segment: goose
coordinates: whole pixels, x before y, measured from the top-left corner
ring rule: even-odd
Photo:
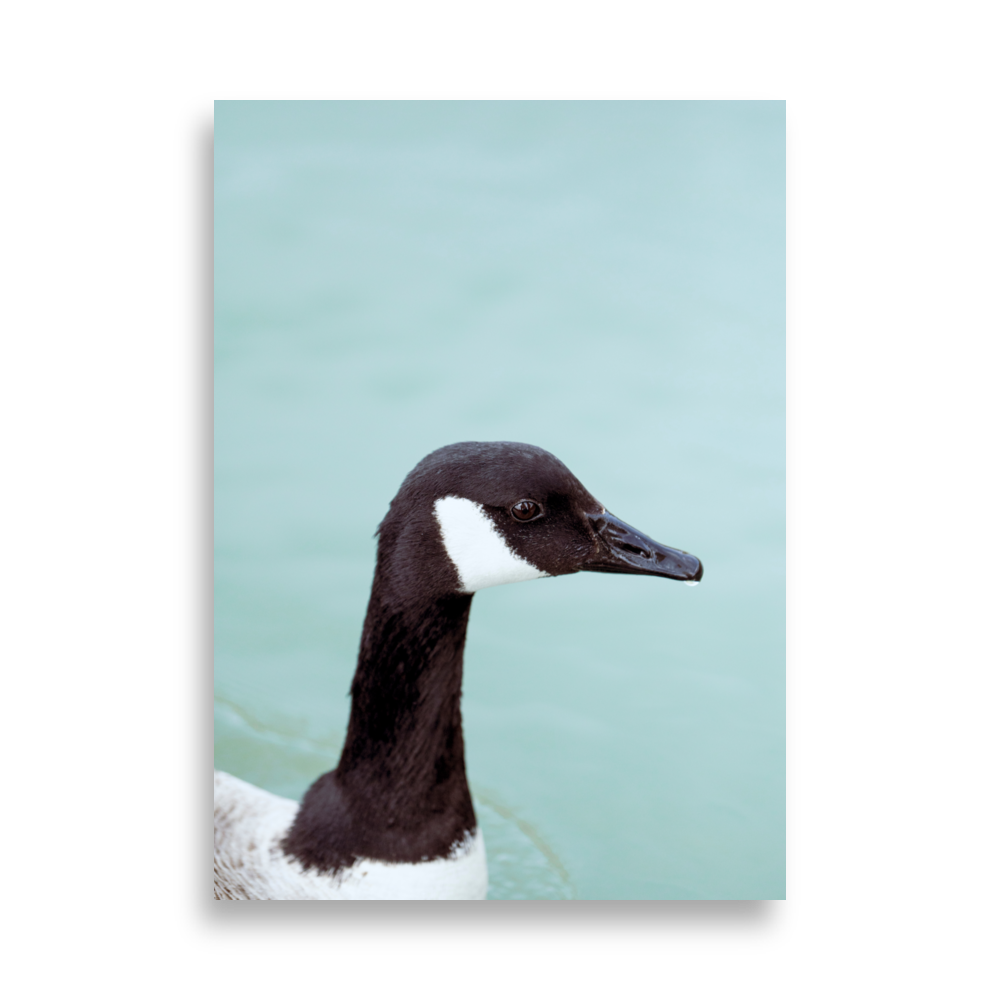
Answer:
[[[376,566],[352,685],[348,731],[337,768],[319,777],[297,804],[220,771],[215,774],[215,898],[229,900],[484,899],[488,888],[486,852],[466,778],[460,705],[465,637],[473,594],[492,586],[583,571],[639,574],[697,583],[704,573],[699,558],[656,542],[610,513],[555,456],[536,446],[510,442],[463,442],[440,448],[423,459],[406,478],[379,527]]]

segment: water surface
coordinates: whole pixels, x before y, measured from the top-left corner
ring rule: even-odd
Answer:
[[[474,597],[467,648],[464,705],[468,769],[490,851],[494,898],[752,899],[784,897],[784,105],[779,102],[222,102],[216,105],[216,636],[217,766],[293,798],[335,762],[350,706],[347,698],[373,567],[375,529],[405,474],[430,450],[460,440],[520,440],[550,449],[616,514],[655,538],[699,555],[707,570],[699,588],[651,578],[587,574],[493,588]]]

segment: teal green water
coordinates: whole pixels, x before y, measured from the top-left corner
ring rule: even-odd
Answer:
[[[422,456],[443,444],[464,440],[525,440],[553,451],[615,514],[663,542],[697,554],[707,569],[698,588],[651,578],[586,574],[493,588],[474,597],[467,647],[464,704],[468,770],[491,857],[492,898],[739,899],[784,897],[784,105],[780,102],[223,102],[216,104],[216,765],[293,798],[335,761],[350,705],[347,698],[373,567],[375,530],[401,480]]]

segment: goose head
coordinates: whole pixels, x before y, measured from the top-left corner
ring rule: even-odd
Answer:
[[[695,583],[701,579],[704,568],[695,556],[656,541],[609,512],[554,455],[536,446],[511,442],[466,442],[443,447],[422,460],[405,480],[380,528],[380,543],[393,553],[394,577],[402,585],[418,576],[425,595],[429,584],[435,593],[470,594],[489,587],[542,577],[553,577],[584,571],[648,575]]]

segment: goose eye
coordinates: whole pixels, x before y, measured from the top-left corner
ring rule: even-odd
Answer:
[[[521,500],[514,504],[511,509],[513,517],[522,521],[527,521],[532,519],[539,515],[541,511],[540,505],[534,501],[530,500]]]

